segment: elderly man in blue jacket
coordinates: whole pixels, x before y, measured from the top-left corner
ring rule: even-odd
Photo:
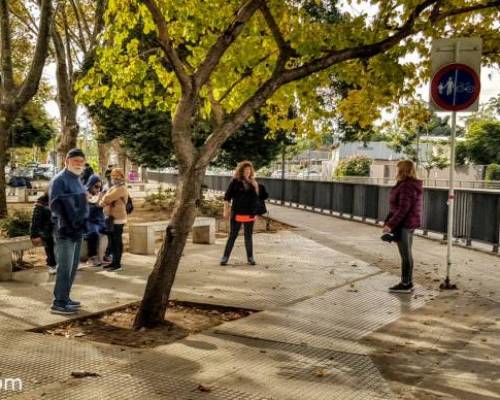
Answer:
[[[81,149],[72,149],[67,154],[65,161],[65,168],[54,177],[49,186],[49,203],[54,225],[55,253],[58,266],[57,275],[54,291],[54,301],[51,309],[51,313],[62,314],[72,314],[77,313],[81,303],[70,299],[70,293],[79,263],[82,240],[89,212],[86,187],[82,183],[80,178],[85,166],[85,155]]]

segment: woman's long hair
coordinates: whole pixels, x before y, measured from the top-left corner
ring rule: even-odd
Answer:
[[[237,166],[234,173],[234,178],[239,180],[243,180],[244,173],[245,168],[250,168],[251,170],[250,178],[253,179],[255,176],[255,170],[252,163],[250,161],[244,160],[246,161],[241,161]]]
[[[409,178],[413,179],[417,179],[416,168],[414,163],[410,160],[402,160],[397,163],[397,173],[396,177],[397,181],[401,181],[405,180]]]

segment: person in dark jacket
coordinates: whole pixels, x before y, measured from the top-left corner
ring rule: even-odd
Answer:
[[[49,206],[49,199],[48,192],[39,197],[33,208],[31,225],[30,230],[30,236],[34,246],[39,246],[43,245],[46,255],[46,260],[49,274],[54,275],[57,269],[57,264],[54,252],[54,242],[52,234],[53,226],[51,218],[51,212]]]
[[[103,191],[108,191],[112,186],[112,182],[111,173],[114,167],[111,163],[107,168],[104,173],[104,177],[105,183],[103,187]]]
[[[83,172],[81,176],[82,183],[86,186],[88,186],[88,182],[90,178],[94,173],[94,172],[90,164],[86,163],[85,162],[85,166]]]
[[[389,233],[395,234],[395,238],[401,258],[402,266],[402,275],[401,282],[389,289],[391,292],[400,293],[409,293],[413,291],[413,265],[412,246],[414,230],[421,226],[421,218],[423,199],[423,186],[422,182],[416,178],[416,169],[414,163],[409,160],[404,160],[397,163],[397,184],[391,189],[390,196],[390,211],[383,230],[384,234]]]
[[[256,209],[258,204],[259,194],[259,186],[255,178],[255,172],[252,163],[248,161],[243,161],[238,164],[234,174],[234,177],[230,183],[224,197],[224,219],[230,219],[230,231],[224,253],[220,263],[222,265],[227,265],[230,256],[242,224],[244,227],[244,233],[245,245],[248,263],[251,265],[256,265],[253,255],[253,246],[252,239],[254,223],[256,219]]]
[[[65,161],[65,168],[52,179],[49,186],[49,204],[54,225],[54,231],[57,266],[57,277],[54,292],[54,301],[51,309],[51,313],[64,314],[73,314],[77,312],[81,302],[70,299],[70,293],[79,263],[81,246],[89,211],[87,199],[87,189],[82,183],[80,179],[84,169],[85,155],[80,149],[71,149],[67,154]]]
[[[94,174],[88,179],[87,186],[89,197],[89,215],[86,226],[86,236],[88,251],[88,265],[94,267],[100,267],[103,263],[104,249],[106,248],[107,240],[105,233],[106,226],[103,208],[99,206],[99,202],[101,199],[102,191],[102,180],[98,175]]]

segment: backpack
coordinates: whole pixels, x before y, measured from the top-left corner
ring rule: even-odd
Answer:
[[[128,199],[126,205],[126,212],[127,214],[131,214],[133,212],[134,208],[133,202],[132,201],[131,196],[128,196]]]
[[[263,215],[268,213],[267,208],[265,202],[265,200],[269,198],[269,195],[264,185],[260,184],[259,185],[259,193],[255,210],[255,214],[258,215]]]

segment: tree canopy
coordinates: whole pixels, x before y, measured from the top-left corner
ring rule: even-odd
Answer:
[[[44,149],[50,140],[55,137],[56,131],[54,124],[43,107],[43,105],[35,102],[31,102],[21,111],[10,128],[10,147],[31,147],[35,146]]]
[[[465,138],[465,146],[468,158],[474,163],[484,165],[495,163],[496,164],[500,164],[500,121],[496,120],[487,120],[478,120],[471,123],[468,128]]]
[[[285,115],[290,103],[298,104],[302,131],[316,132],[314,123],[329,113],[319,105],[317,88],[330,86],[332,75],[352,86],[347,95],[337,101],[335,112],[341,112],[346,121],[366,127],[379,117],[382,108],[390,106],[395,99],[411,93],[416,85],[428,75],[428,65],[400,61],[406,55],[418,50],[425,58],[429,51],[429,42],[418,37],[411,37],[389,48],[388,38],[420,31],[431,36],[483,32],[485,56],[487,62],[498,61],[500,36],[492,21],[500,15],[494,1],[424,1],[419,4],[408,0],[370,2],[380,11],[373,17],[364,12],[359,15],[341,10],[336,1],[301,1],[297,2],[267,1],[266,12],[252,14],[231,46],[220,57],[207,85],[200,93],[200,112],[210,118],[215,99],[226,113],[234,112],[268,80],[283,50],[289,55],[286,67],[291,70],[284,79],[291,83],[276,93],[266,104],[271,124],[289,128]],[[202,67],[214,67],[203,62],[244,1],[186,1],[174,7],[167,1],[157,1],[155,8],[160,15],[152,16],[148,3],[135,0],[110,1],[107,18],[114,21],[105,28],[104,38],[106,45],[97,52],[99,60],[79,86],[82,98],[103,99],[106,105],[116,104],[136,110],[152,104],[163,110],[175,110],[186,78],[179,80],[179,70],[183,76]],[[177,68],[166,65],[161,43],[154,49],[145,49],[131,32],[139,27],[146,34],[156,31],[160,16],[165,19],[165,33],[173,47],[178,48]],[[157,95],[151,76],[153,70],[165,90],[163,95]],[[382,53],[370,58],[377,51],[368,47],[374,44],[388,49]],[[333,59],[347,61],[324,72]],[[243,9],[260,6],[258,1],[248,2]],[[111,79],[110,84],[98,85],[106,77]],[[364,48],[358,55],[351,48]],[[480,19],[473,11],[481,11]],[[314,78],[306,76],[315,71]]]

